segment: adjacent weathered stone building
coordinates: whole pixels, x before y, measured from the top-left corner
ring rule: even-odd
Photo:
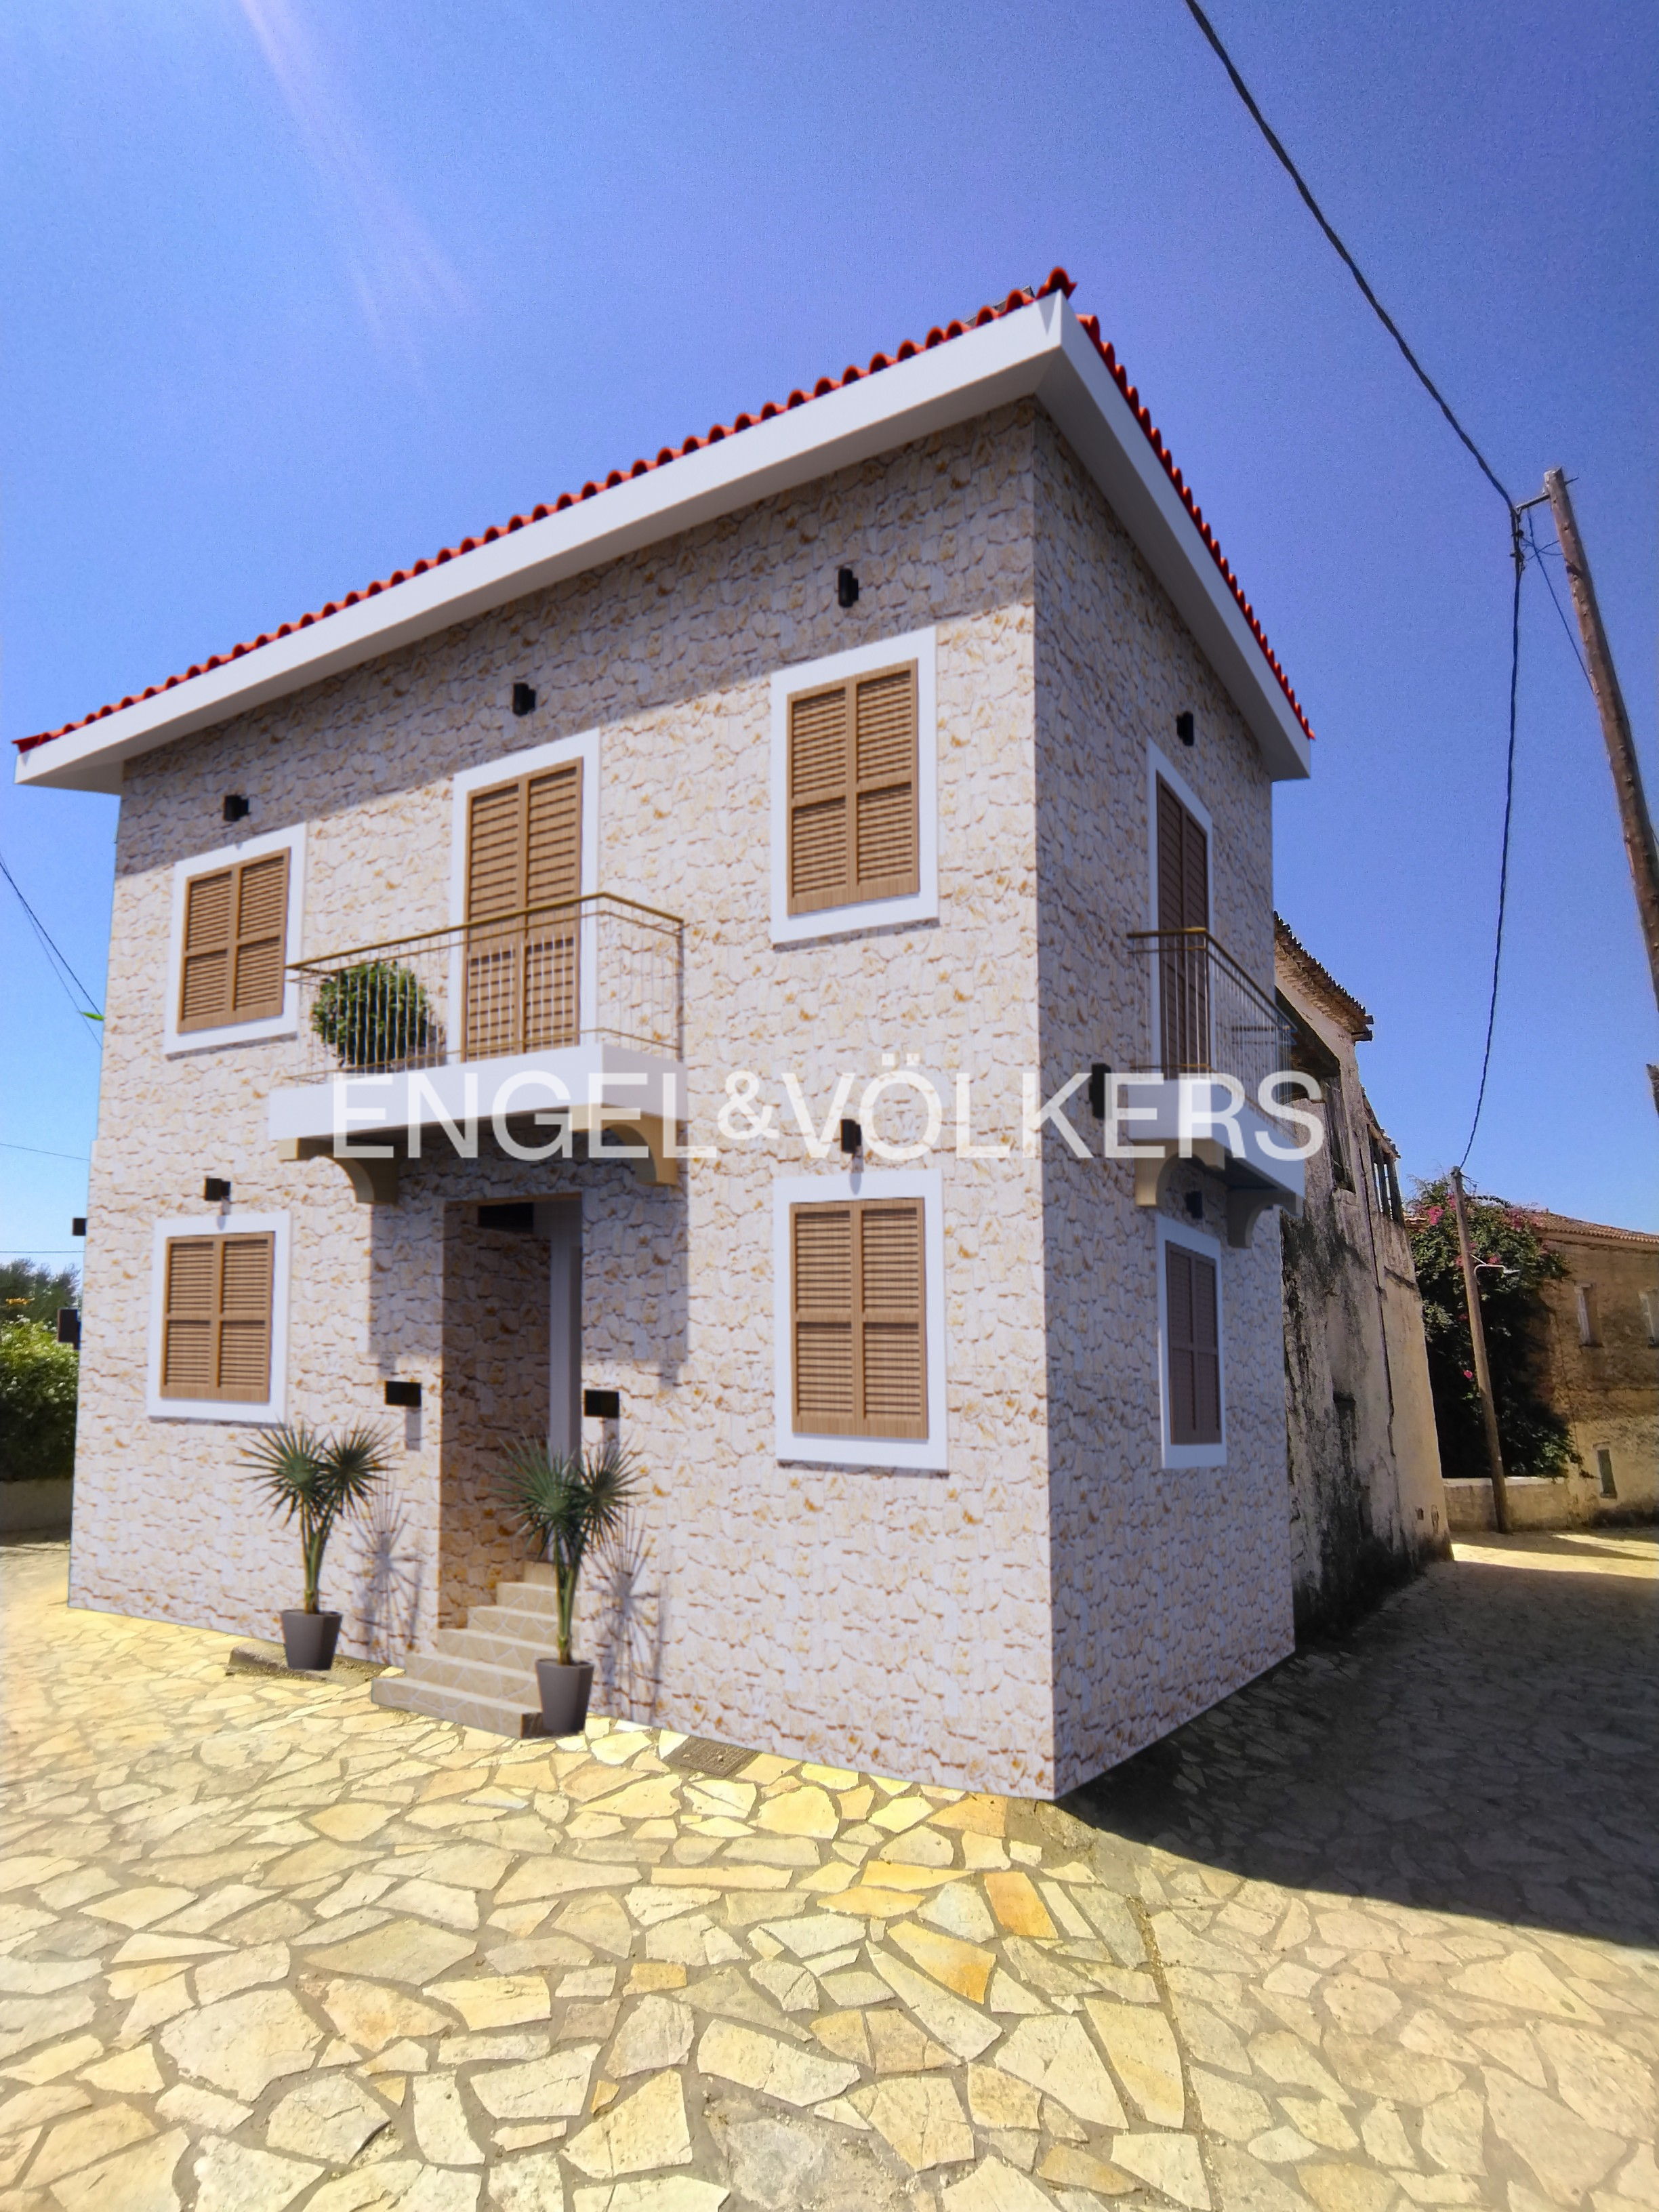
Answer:
[[[1056,283],[661,456],[25,750],[22,781],[121,792],[104,1087],[93,1173],[72,1595],[76,1603],[265,1634],[297,1592],[295,1544],[264,1516],[237,1463],[256,1423],[382,1421],[402,1455],[392,1492],[326,1575],[352,1650],[416,1656],[384,1695],[510,1729],[534,1697],[505,1601],[525,1555],[495,1491],[501,1452],[519,1437],[625,1441],[649,1480],[629,1554],[589,1585],[584,1628],[613,1706],[732,1741],[1011,1791],[1058,1793],[1160,1735],[1285,1655],[1292,1639],[1277,1208],[1298,1203],[1303,1173],[1253,1096],[1278,1060],[1271,901],[1273,780],[1307,772],[1306,727],[1249,608],[1115,359]],[[1181,1077],[1221,1068],[1249,1082],[1233,1136],[1180,1143]]]
[[[1279,1000],[1296,1024],[1296,1064],[1320,1084],[1325,1143],[1307,1164],[1304,1207],[1284,1229],[1285,1338],[1294,1595],[1298,1629],[1327,1633],[1346,1626],[1429,1559],[1445,1555],[1449,1536],[1420,1301],[1402,1210],[1394,1150],[1378,1124],[1358,1077],[1355,1047],[1373,1036],[1370,1017],[1279,921],[1276,923],[1275,967]]]

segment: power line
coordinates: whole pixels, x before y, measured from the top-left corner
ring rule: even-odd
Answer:
[[[1528,529],[1534,555],[1571,649],[1594,697],[1594,689],[1579,642],[1560,603],[1544,559],[1544,549],[1539,546],[1534,526],[1529,517]]]
[[[1347,247],[1323,212],[1280,139],[1270,126],[1210,21],[1197,0],[1185,0],[1188,10],[1226,70],[1236,90],[1271,149],[1291,179],[1306,206],[1352,275],[1361,293],[1396,343],[1410,368],[1438,406],[1449,424],[1512,513],[1517,505],[1418,358],[1399,327],[1383,307]]]
[[[86,1156],[68,1155],[45,1148],[34,1147],[0,1139],[0,1149],[9,1149],[29,1153],[38,1156],[75,1161],[80,1164],[89,1164],[89,1158]]]
[[[1506,910],[1517,732],[1518,669],[1522,581],[1525,563],[1518,510],[1511,509],[1514,563],[1511,629],[1511,660],[1509,702],[1509,726],[1497,917],[1492,969],[1485,1042],[1476,1103],[1468,1137],[1458,1165],[1460,1173],[1472,1151],[1484,1105],[1493,1042]]]
[[[88,1011],[94,998],[73,969],[27,901],[3,859],[0,855],[0,872],[15,895],[46,955],[55,977],[77,1016],[83,1021],[102,1022],[102,1012]],[[76,1006],[64,979],[66,975],[74,984],[88,1004]]]

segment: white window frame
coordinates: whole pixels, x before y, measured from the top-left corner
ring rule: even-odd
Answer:
[[[146,1411],[151,1419],[202,1421],[233,1425],[270,1425],[286,1419],[287,1350],[289,1300],[289,1224],[287,1214],[229,1212],[156,1221],[154,1230]],[[270,1233],[273,1240],[270,1388],[264,1401],[173,1398],[161,1391],[167,1243],[176,1238]]]
[[[579,896],[589,896],[599,888],[600,732],[593,729],[495,758],[455,775],[452,787],[452,857],[448,920],[458,929],[466,920],[466,884],[470,797],[476,791],[578,760],[582,763],[581,841]],[[599,946],[597,916],[586,913],[581,921],[578,969],[577,1036],[582,1038],[593,1028]],[[447,1003],[459,1008],[465,1001],[464,947],[459,941],[451,949]]]
[[[936,921],[939,915],[937,630],[931,627],[784,669],[773,675],[770,684],[771,942],[781,945],[845,935],[882,927]],[[788,912],[788,701],[802,692],[913,660],[917,669],[917,773],[918,888],[916,893],[863,901],[793,915]]]
[[[775,1413],[777,1458],[786,1463],[943,1474],[947,1471],[945,1305],[945,1302],[942,1171],[936,1169],[847,1171],[779,1178],[774,1183],[773,1268],[775,1333]],[[791,1210],[794,1206],[870,1200],[921,1200],[923,1211],[923,1256],[928,1436],[924,1439],[891,1439],[816,1435],[794,1429]]]
[[[291,968],[300,958],[306,851],[306,826],[297,824],[177,862],[173,868],[171,921],[163,1012],[164,1055],[182,1056],[224,1046],[297,1035],[299,1025],[299,982]],[[195,878],[285,848],[289,853],[288,899],[284,944],[285,974],[283,1012],[277,1015],[180,1033],[179,1027],[188,883]]]
[[[1225,1280],[1220,1242],[1196,1225],[1159,1215],[1156,1224],[1157,1352],[1159,1409],[1161,1464],[1165,1472],[1218,1467],[1225,1464],[1228,1449],[1228,1384],[1225,1335]],[[1166,1249],[1172,1243],[1212,1262],[1217,1271],[1217,1329],[1221,1437],[1217,1444],[1177,1445],[1170,1441]]]

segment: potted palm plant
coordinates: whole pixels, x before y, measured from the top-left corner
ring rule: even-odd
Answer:
[[[337,1522],[362,1511],[392,1463],[384,1436],[361,1424],[331,1437],[299,1422],[260,1434],[243,1461],[281,1518],[299,1523],[303,1567],[303,1607],[280,1613],[285,1656],[290,1670],[327,1671],[332,1665],[343,1616],[320,1607],[319,1583],[326,1547]]]
[[[637,1490],[638,1475],[630,1455],[612,1437],[598,1450],[558,1455],[539,1442],[522,1442],[508,1456],[505,1486],[507,1503],[553,1571],[556,1595],[557,1656],[536,1661],[544,1732],[557,1737],[579,1733],[585,1725],[593,1672],[592,1662],[573,1661],[571,1645],[574,1612],[582,1567],[590,1549],[618,1535]]]

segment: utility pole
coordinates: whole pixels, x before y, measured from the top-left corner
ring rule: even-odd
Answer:
[[[1495,1522],[1499,1533],[1510,1533],[1507,1492],[1480,1301],[1476,1268],[1468,1227],[1461,1167],[1453,1169],[1450,1175],[1477,1387],[1481,1402],[1485,1435],[1490,1464]]]
[[[1601,718],[1621,817],[1622,828],[1656,997],[1659,1001],[1659,858],[1628,718],[1596,600],[1592,577],[1576,522],[1565,476],[1559,468],[1547,471],[1545,481],[1584,647],[1589,676]]]

